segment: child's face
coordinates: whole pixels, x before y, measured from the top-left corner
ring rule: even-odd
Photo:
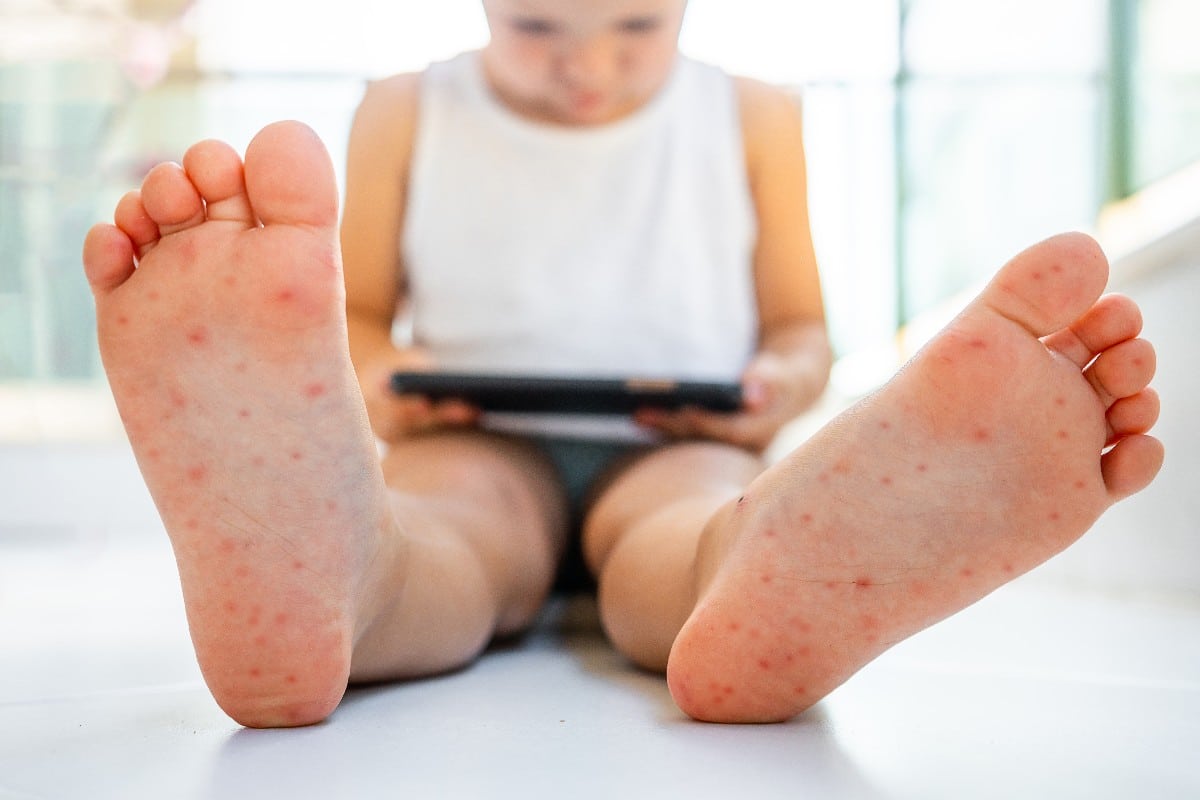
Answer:
[[[492,36],[484,52],[484,64],[489,79],[502,101],[516,112],[532,118],[568,125],[591,125],[614,121],[636,110],[653,97],[668,79],[675,59],[686,0],[482,0]]]

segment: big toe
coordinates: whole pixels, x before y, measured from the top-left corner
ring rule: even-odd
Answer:
[[[271,124],[258,133],[247,148],[245,162],[245,184],[254,212],[264,224],[304,225],[318,227],[333,227],[337,220],[337,189],[333,166],[327,151],[315,132],[305,125],[294,120]]]
[[[1077,320],[1095,304],[1108,282],[1108,262],[1098,244],[1090,237],[1076,232],[1055,236],[1023,251],[1002,268],[980,296],[979,301],[1005,317],[1020,324],[1037,337],[1045,336],[1064,328]]]

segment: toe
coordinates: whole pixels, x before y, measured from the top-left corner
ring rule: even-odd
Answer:
[[[1149,387],[1135,394],[1117,400],[1109,409],[1106,416],[1108,431],[1107,444],[1112,444],[1125,437],[1144,433],[1150,430],[1157,421],[1160,411],[1160,401],[1157,393]]]
[[[191,147],[185,155],[183,162],[185,172],[205,202],[207,219],[243,222],[248,226],[256,225],[256,219],[246,194],[241,158],[233,148],[223,142],[208,139]]]
[[[1103,351],[1083,373],[1106,408],[1112,406],[1116,400],[1131,396],[1146,388],[1154,374],[1156,366],[1156,356],[1152,345],[1144,339],[1131,339]]]
[[[1106,258],[1094,240],[1084,234],[1064,234],[1045,241],[1024,251],[1004,266],[980,296],[979,301],[994,311],[1026,328],[1032,334],[1040,338],[1066,327],[1083,316],[1099,297],[1107,281],[1108,267]]]
[[[321,141],[311,129],[299,122],[279,122],[264,128],[252,141],[247,150],[245,162],[245,181],[251,204],[257,216],[265,224],[284,224],[333,227],[337,220],[337,187],[332,163]],[[299,174],[304,180],[296,180]]]
[[[1069,326],[1046,337],[1045,344],[1050,348],[1064,355],[1082,368],[1088,364],[1101,352],[1119,343],[1136,337],[1142,330],[1142,315],[1136,303],[1128,297],[1114,294],[1103,297],[1078,320]]]
[[[145,209],[140,192],[132,191],[125,194],[118,203],[114,215],[115,224],[127,235],[133,246],[135,257],[140,259],[160,238],[159,226]]]
[[[1101,457],[1101,469],[1104,481],[1113,503],[1137,493],[1148,486],[1160,469],[1164,458],[1164,450],[1161,442],[1151,436],[1140,435],[1124,438]]]
[[[106,224],[99,224],[92,227],[85,238],[82,257],[86,277],[94,293],[98,294],[107,293],[123,283],[134,271],[134,246],[127,234],[115,226]]]
[[[162,163],[153,168],[144,179],[141,195],[142,203],[147,213],[158,225],[161,235],[165,236],[183,229],[194,226],[204,221],[204,206],[200,195],[180,165],[172,163]]]

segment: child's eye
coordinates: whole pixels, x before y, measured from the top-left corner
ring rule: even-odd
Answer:
[[[657,17],[637,17],[622,21],[619,26],[620,30],[625,33],[640,34],[653,32],[659,28],[661,24],[661,20]]]
[[[516,18],[512,20],[512,25],[514,29],[523,34],[533,36],[547,36],[557,32],[557,27],[553,22],[543,19],[528,17],[530,18]]]

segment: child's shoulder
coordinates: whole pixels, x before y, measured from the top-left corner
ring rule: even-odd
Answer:
[[[419,95],[422,72],[407,72],[368,81],[360,105],[360,111],[364,110],[376,113],[406,114],[415,108]]]
[[[405,161],[414,135],[420,90],[421,73],[402,73],[368,82],[355,114],[351,142],[352,147],[372,154],[376,158],[393,158],[401,162]]]
[[[733,75],[733,79],[740,108],[744,117],[768,121],[796,117],[799,113],[801,95],[799,90],[765,82],[751,77]]]

